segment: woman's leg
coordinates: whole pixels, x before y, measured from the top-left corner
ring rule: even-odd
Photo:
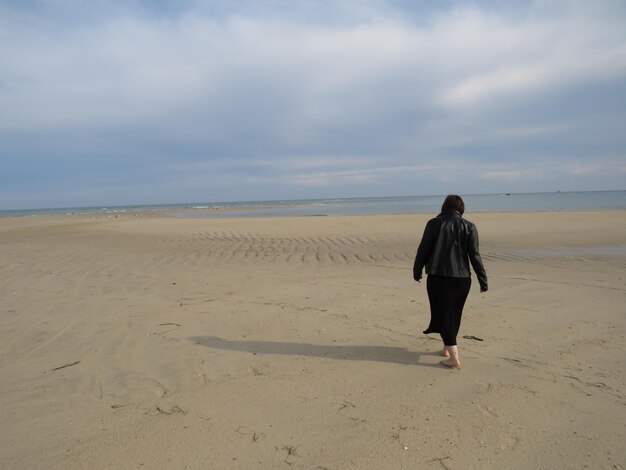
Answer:
[[[445,281],[437,276],[429,275],[427,279],[427,289],[431,314],[431,317],[429,327],[423,331],[424,334],[435,333],[441,333],[442,329],[441,325],[443,316],[443,312],[447,305],[446,296]],[[440,354],[444,357],[450,357],[445,343]]]
[[[446,304],[445,299],[445,293],[442,289],[442,279],[438,276],[432,275],[428,275],[427,280],[427,290],[431,315],[430,323],[427,329],[423,331],[424,334],[435,333],[441,333],[441,327],[442,311],[445,307]]]
[[[471,282],[471,278],[441,278],[445,280],[445,286],[443,289],[443,298],[445,298],[445,304],[441,308],[441,335],[444,342],[445,346],[457,346],[457,336],[460,326],[464,305],[470,290]]]
[[[468,295],[471,284],[471,278],[447,278],[447,293],[448,301],[442,319],[442,328],[441,335],[444,342],[444,349],[448,354],[448,359],[440,362],[447,367],[460,368],[460,362],[457,344],[457,336],[460,326],[463,308]]]

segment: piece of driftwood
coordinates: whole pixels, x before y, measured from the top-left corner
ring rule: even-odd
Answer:
[[[52,371],[59,370],[68,367],[76,365],[81,362],[80,359],[79,361],[71,362],[73,363],[68,363],[58,367],[52,369]]]
[[[186,414],[188,413],[177,405],[175,405],[169,410],[165,410],[161,408],[158,405],[156,408],[160,413],[168,415],[171,415],[177,413]]]
[[[470,339],[478,341],[484,341],[483,339],[472,335],[464,335],[463,338],[468,339]]]
[[[159,326],[173,326],[173,327],[163,331],[153,333],[156,335],[162,335],[171,331],[173,331],[181,327],[181,324],[179,324],[171,322],[169,322],[165,323],[159,324]]]

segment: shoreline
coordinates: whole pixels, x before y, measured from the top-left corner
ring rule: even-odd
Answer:
[[[431,196],[339,198],[254,201],[149,205],[102,206],[12,210],[0,210],[0,218],[14,216],[36,216],[50,214],[58,215],[103,214],[112,215],[128,213],[150,213],[154,212],[169,213],[200,217],[204,214],[221,214],[225,212],[242,214],[249,213],[251,217],[256,214],[266,212],[270,215],[275,212],[279,215],[357,215],[410,214],[436,212],[444,196]],[[626,210],[626,190],[604,191],[517,193],[508,193],[463,195],[467,200],[467,207],[480,212],[573,211],[602,210]]]
[[[290,214],[282,215],[236,215],[241,212],[287,209],[293,208],[295,206],[251,207],[182,210],[174,209],[164,209],[108,212],[90,211],[86,212],[52,213],[13,215],[0,215],[0,221],[14,219],[73,217],[88,217],[94,219],[113,219],[125,216],[142,217],[171,217],[183,219],[194,219],[229,218],[228,214],[233,214],[232,219],[245,218],[256,218],[265,219],[270,218],[331,217],[366,217],[389,216],[421,216],[431,214],[436,217],[437,212],[403,212],[352,214],[326,214],[328,213],[294,215]],[[543,210],[494,210],[472,211],[471,214],[503,214],[566,213],[597,213],[626,212],[626,208],[600,208],[602,209],[554,210],[549,209]],[[471,212],[466,212],[465,217]]]

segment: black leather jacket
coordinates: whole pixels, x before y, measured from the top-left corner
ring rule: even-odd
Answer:
[[[478,233],[475,225],[461,216],[457,211],[450,211],[439,215],[428,222],[418,249],[413,268],[413,276],[416,281],[420,280],[422,276],[422,270],[425,266],[427,274],[451,277],[470,277],[470,262],[476,274],[482,290],[487,290],[488,286],[486,274],[479,251]]]

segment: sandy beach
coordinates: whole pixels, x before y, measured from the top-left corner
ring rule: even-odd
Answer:
[[[475,276],[460,331],[461,370],[447,370],[439,365],[440,340],[421,334],[430,319],[425,284],[412,281],[412,262],[428,215],[212,219],[185,219],[157,214],[111,218],[83,215],[0,219],[0,469],[345,469],[626,468],[626,404],[624,355],[626,347],[626,219],[624,211],[607,212],[511,213],[465,214],[477,225],[491,290],[481,295]]]

